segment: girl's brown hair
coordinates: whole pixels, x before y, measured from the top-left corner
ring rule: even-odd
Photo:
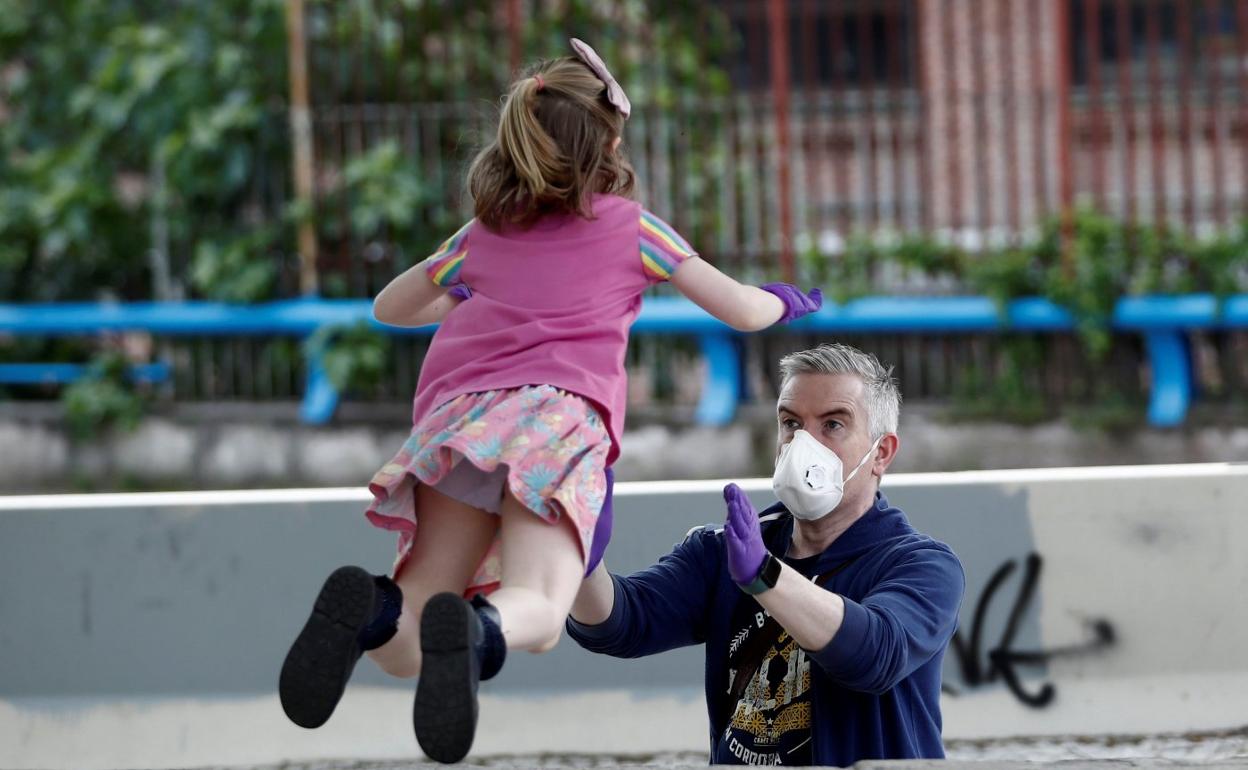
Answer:
[[[501,109],[497,137],[477,155],[468,172],[468,189],[473,199],[476,219],[494,231],[507,224],[526,228],[547,214],[572,213],[592,219],[591,194],[607,192],[631,197],[635,181],[634,172],[624,155],[613,149],[614,140],[622,135],[624,117],[607,101],[605,84],[584,64],[571,56],[537,64],[511,86]]]

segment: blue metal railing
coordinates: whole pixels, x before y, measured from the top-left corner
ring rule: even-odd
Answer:
[[[437,327],[397,328],[374,321],[369,300],[327,300],[310,298],[249,305],[204,302],[97,304],[0,304],[0,333],[35,336],[90,335],[131,330],[161,335],[225,336],[271,334],[305,337],[324,327],[365,321],[386,333],[430,336]],[[989,298],[977,297],[901,298],[869,297],[838,305],[831,305],[786,327],[794,331],[828,333],[1061,332],[1075,328],[1072,313],[1044,299],[1027,297],[1009,302],[1003,310]],[[1219,300],[1207,294],[1167,297],[1131,297],[1120,300],[1108,322],[1114,331],[1143,334],[1152,377],[1148,418],[1155,427],[1181,425],[1191,404],[1193,379],[1186,336],[1189,331],[1248,327],[1248,294]],[[636,334],[697,336],[708,367],[696,418],[702,424],[719,425],[731,421],[743,391],[736,333],[687,300],[676,298],[647,298],[632,330]],[[300,416],[309,423],[323,423],[331,419],[340,397],[317,359],[307,361],[307,382]],[[17,382],[53,368],[47,364],[0,367],[0,382]],[[67,369],[54,375],[62,382],[75,374]]]
[[[58,363],[0,363],[0,383],[22,385],[35,385],[66,384],[80,379],[91,371],[88,364]],[[173,369],[164,361],[128,367],[126,374],[133,382],[156,383],[168,381]]]

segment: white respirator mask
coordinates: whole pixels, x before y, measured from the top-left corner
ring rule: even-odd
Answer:
[[[773,477],[773,489],[776,496],[796,518],[808,521],[819,519],[835,509],[842,499],[845,485],[872,456],[883,437],[877,439],[848,477],[842,478],[843,465],[838,455],[821,443],[805,430],[797,430],[791,440],[781,448]]]

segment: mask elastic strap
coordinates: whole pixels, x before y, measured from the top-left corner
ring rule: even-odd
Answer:
[[[872,455],[883,438],[885,434],[879,436],[859,463],[844,480],[843,483],[847,482],[855,476],[856,474]]]

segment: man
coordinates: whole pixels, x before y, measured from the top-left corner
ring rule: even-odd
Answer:
[[[611,575],[602,564],[585,580],[568,621],[569,634],[586,649],[618,657],[640,657],[691,644],[706,644],[705,683],[712,763],[847,766],[865,758],[943,758],[939,702],[943,654],[956,627],[965,579],[959,560],[946,545],[914,531],[904,515],[878,491],[879,481],[897,454],[900,395],[890,373],[874,357],[839,343],[792,354],[781,360],[783,380],[777,407],[777,461],[774,486],[781,501],[758,515],[735,483],[724,488],[729,513],[723,529],[697,528],[654,566],[627,577]]]

